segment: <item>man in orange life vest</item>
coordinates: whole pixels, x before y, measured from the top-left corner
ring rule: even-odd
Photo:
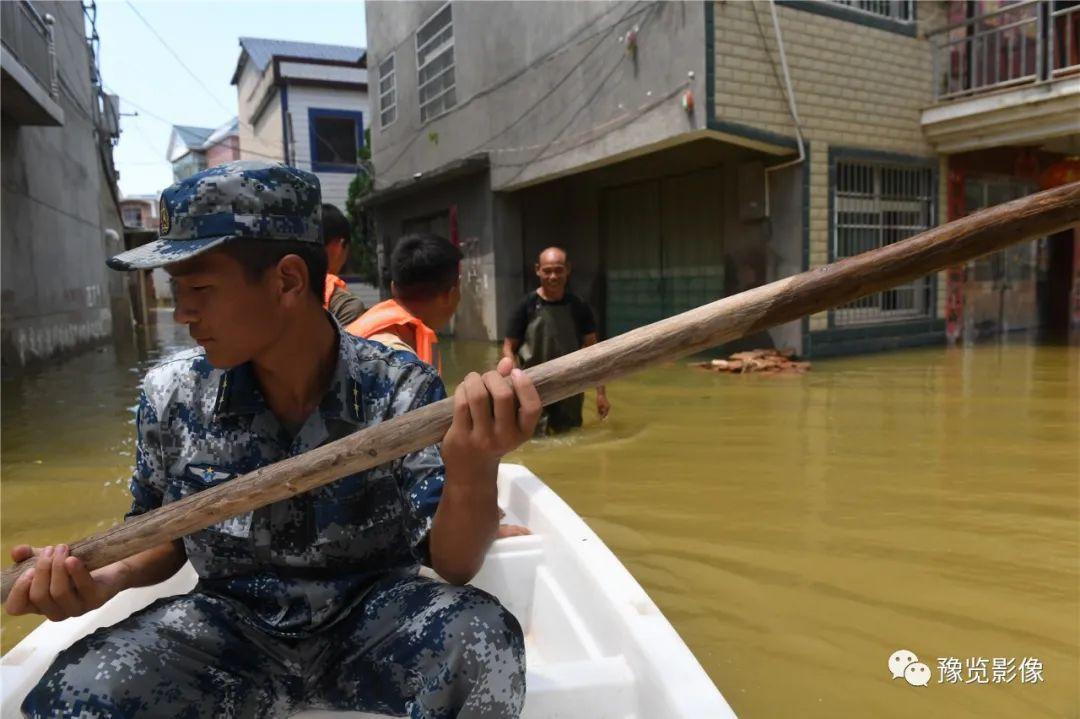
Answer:
[[[391,257],[391,291],[394,298],[377,304],[345,328],[352,334],[376,341],[395,349],[408,351],[441,372],[441,363],[438,353],[436,331],[445,327],[451,320],[460,300],[460,262],[463,254],[448,240],[435,234],[414,234],[403,237],[397,242]]]
[[[365,306],[360,299],[348,291],[346,283],[338,276],[347,261],[351,234],[350,224],[341,211],[331,204],[322,203],[323,239],[328,262],[324,288],[324,305],[342,326],[347,326],[365,312]]]
[[[394,298],[377,304],[345,328],[349,333],[381,343],[391,348],[413,353],[422,361],[442,372],[441,362],[438,354],[436,330],[444,328],[450,321],[460,301],[460,250],[447,239],[433,234],[416,234],[402,237],[395,246],[391,256],[391,290]],[[499,523],[496,539],[531,534],[530,530],[523,526]]]

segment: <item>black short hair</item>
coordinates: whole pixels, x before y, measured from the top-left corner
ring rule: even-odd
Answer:
[[[250,238],[240,238],[222,244],[222,250],[242,265],[248,278],[253,282],[259,281],[267,270],[276,265],[281,259],[290,254],[297,255],[306,263],[311,290],[321,305],[323,302],[325,279],[327,273],[328,261],[325,249],[321,246],[310,242],[266,240]]]
[[[351,226],[348,220],[340,210],[335,206],[327,203],[322,203],[322,236],[324,245],[335,239],[342,238],[345,244],[349,243],[351,236]]]
[[[399,296],[403,299],[426,299],[446,292],[458,283],[460,262],[463,256],[459,249],[443,236],[427,233],[405,235],[397,241],[391,256],[391,278],[395,285]]]

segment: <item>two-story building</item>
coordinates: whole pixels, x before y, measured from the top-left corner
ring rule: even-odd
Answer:
[[[239,159],[239,125],[238,118],[233,118],[217,128],[175,125],[172,129],[166,155],[173,168],[174,181],[182,180],[210,167]]]
[[[456,328],[464,336],[497,339],[518,296],[533,285],[532,266],[539,249],[555,243],[570,251],[574,289],[593,303],[609,336],[728,294],[911,236],[944,220],[947,172],[922,112],[935,105],[932,31],[949,24],[948,2],[767,2],[458,3],[452,2],[368,3],[368,48],[379,89],[371,134],[377,191],[364,202],[373,211],[384,255],[399,235],[418,229],[438,230],[460,244],[466,254],[463,299]],[[817,356],[943,341],[948,284],[943,273],[777,329],[752,341],[793,347],[804,355]],[[490,28],[515,28],[512,42]]]
[[[241,53],[231,82],[237,87],[239,112],[241,158],[278,160],[316,174],[321,182],[323,199],[345,211],[348,188],[359,169],[359,153],[364,144],[368,103],[366,52],[364,48],[240,37]]]
[[[105,258],[124,249],[112,144],[119,135],[118,98],[103,93],[93,51],[87,41],[89,16],[80,3],[15,0],[0,3],[0,73],[2,77],[0,162],[3,181],[0,191],[0,236],[2,280],[0,338],[3,369],[16,369],[63,352],[76,350],[119,333],[130,334],[131,314],[125,278],[106,269]]]
[[[158,229],[158,209],[159,199],[158,195],[143,194],[123,196],[119,204],[124,228],[133,228],[153,230]]]
[[[159,206],[160,195],[156,194],[125,195],[119,203],[125,234],[125,245],[134,246],[157,239],[159,227]],[[154,315],[149,312],[149,308],[162,305],[171,305],[173,301],[168,273],[162,267],[149,270],[137,270],[127,274],[133,279],[133,293],[136,318],[141,322],[153,320]],[[230,160],[221,159],[219,154],[218,160],[207,166],[213,166]],[[181,179],[191,175],[184,175],[176,179]],[[147,311],[143,312],[145,306]]]
[[[947,184],[944,219],[956,219],[970,212],[1066,182],[1080,180],[1080,3],[1042,0],[1007,2],[947,2],[945,22],[931,31],[933,101],[920,115],[925,138],[941,156],[941,172]],[[997,253],[948,271],[946,313],[949,337],[973,339],[992,334],[1038,328],[1058,333],[1080,325],[1080,232],[1080,227]]]

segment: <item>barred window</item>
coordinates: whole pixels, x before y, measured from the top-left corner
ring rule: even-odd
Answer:
[[[833,188],[833,255],[837,260],[889,245],[925,231],[936,224],[933,173],[931,168],[869,162],[837,162]],[[927,317],[933,314],[931,277],[925,277],[899,287],[863,298],[834,310],[834,320],[837,326]]]
[[[396,120],[396,87],[395,56],[392,52],[378,67],[380,123],[380,127],[384,129]]]
[[[418,80],[418,88],[421,123],[441,114],[456,104],[453,25],[452,24],[452,3],[448,2],[418,29],[416,37]]]
[[[831,0],[836,4],[842,5],[854,10],[900,22],[912,23],[915,19],[914,0]]]

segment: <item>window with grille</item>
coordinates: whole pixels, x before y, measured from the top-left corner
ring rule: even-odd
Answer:
[[[391,55],[378,65],[379,83],[380,128],[384,129],[396,120],[396,88],[395,55]]]
[[[840,161],[836,164],[833,188],[833,257],[840,259],[889,245],[917,234],[935,225],[935,192],[933,171],[929,167],[899,165],[884,163]],[[843,306],[834,311],[834,324],[846,325],[918,318],[932,316],[932,278],[926,277],[890,290],[872,295]]]
[[[860,12],[881,17],[900,22],[914,22],[915,17],[914,8],[914,0],[831,0],[836,4],[844,6]]]
[[[441,114],[456,104],[453,27],[452,22],[452,7],[449,1],[418,29],[416,37],[418,77],[418,89],[421,123]]]

